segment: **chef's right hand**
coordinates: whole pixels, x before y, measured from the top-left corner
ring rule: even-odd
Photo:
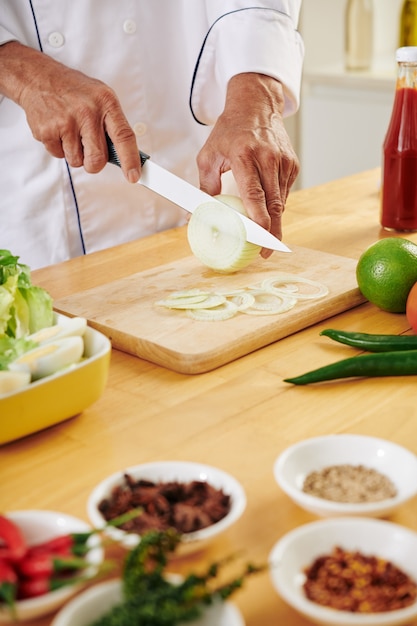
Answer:
[[[135,135],[124,114],[114,91],[101,81],[91,78],[76,70],[70,69],[42,53],[13,41],[0,46],[0,92],[21,106],[24,110],[34,138],[42,142],[47,150],[55,157],[65,158],[71,167],[84,167],[87,172],[96,173],[102,170],[108,161],[108,155],[105,132],[110,136],[119,157],[124,175],[128,181],[134,183],[139,180],[141,168]]]

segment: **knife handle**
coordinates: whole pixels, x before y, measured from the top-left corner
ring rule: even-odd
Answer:
[[[108,150],[108,162],[121,167],[120,160],[112,141],[106,132],[105,136]],[[150,156],[143,152],[139,150],[139,154],[141,162],[142,167],[146,161]]]

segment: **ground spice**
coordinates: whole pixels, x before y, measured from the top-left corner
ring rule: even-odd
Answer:
[[[305,479],[303,486],[303,491],[311,495],[332,501],[352,503],[374,502],[397,496],[397,489],[390,479],[375,469],[359,465],[342,464],[326,467],[318,471],[311,472]]]
[[[305,570],[306,580],[303,586],[307,598],[318,604],[340,610],[363,613],[372,613],[385,612],[403,608],[414,603],[417,597],[417,585],[411,578],[391,562],[375,556],[367,556],[357,551],[346,551],[340,547],[335,547],[330,555],[320,556]]]

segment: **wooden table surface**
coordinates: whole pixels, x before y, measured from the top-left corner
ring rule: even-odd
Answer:
[[[208,463],[231,473],[244,485],[249,503],[241,519],[199,555],[180,560],[175,567],[182,571],[242,549],[247,560],[264,562],[276,541],[289,530],[317,518],[294,505],[275,483],[272,471],[274,460],[286,447],[305,438],[333,433],[352,433],[380,436],[406,446],[417,454],[416,377],[353,380],[299,388],[283,383],[283,379],[352,354],[352,348],[335,345],[318,334],[325,326],[370,332],[400,333],[408,329],[405,315],[384,313],[367,303],[280,341],[211,372],[194,376],[181,375],[113,349],[108,385],[102,397],[84,413],[47,430],[0,448],[0,510],[51,509],[73,514],[87,520],[86,502],[91,489],[104,477],[127,466],[149,461],[173,459]],[[379,227],[379,168],[310,189],[291,193],[284,218],[284,241],[289,245],[299,245],[357,259],[367,246],[386,235]],[[34,283],[46,287],[56,299],[190,254],[184,228],[180,228],[31,273]],[[300,626],[309,624],[276,596],[267,572],[252,578],[233,599],[242,612],[247,626]],[[417,530],[417,506],[413,500],[389,519]],[[50,617],[27,623],[27,626],[45,626],[52,621]],[[417,242],[417,233],[406,237]]]

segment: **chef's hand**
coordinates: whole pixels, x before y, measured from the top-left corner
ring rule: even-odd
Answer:
[[[282,235],[281,218],[290,189],[295,180],[299,170],[299,163],[284,126],[282,117],[283,99],[282,86],[277,80],[264,75],[253,73],[245,73],[234,76],[230,81],[228,87],[225,108],[215,125],[206,143],[197,156],[201,189],[213,196],[221,192],[221,174],[232,169],[242,200],[249,216],[280,239]],[[261,254],[266,258],[273,252],[264,249]]]
[[[103,169],[108,159],[108,154],[105,136],[105,130],[112,140],[121,162],[122,169],[126,178],[131,182],[137,182],[140,176],[141,166],[135,136],[123,113],[119,102],[113,90],[102,82],[67,67],[40,52],[13,41],[0,46],[0,92],[10,98],[24,109],[30,128],[35,139],[39,140],[53,156],[66,159],[70,166],[77,167],[83,166],[87,172],[96,173]]]

